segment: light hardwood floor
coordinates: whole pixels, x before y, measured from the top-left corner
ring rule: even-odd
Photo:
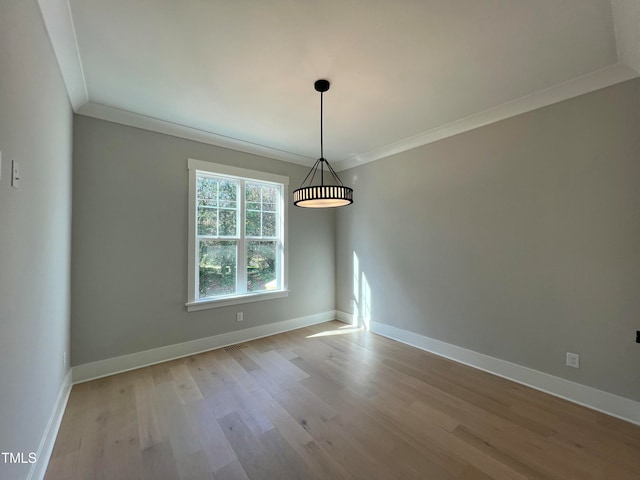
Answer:
[[[633,425],[500,378],[363,331],[357,331],[336,321],[73,386],[45,480],[162,479],[397,479],[520,480],[529,479],[586,480],[591,479],[640,480],[640,427]]]

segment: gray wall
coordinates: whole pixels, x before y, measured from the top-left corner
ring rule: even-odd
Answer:
[[[35,0],[1,0],[0,5],[0,148],[2,155],[0,186],[0,452],[36,452],[67,372],[63,365],[63,353],[69,349],[69,273],[70,269],[72,114],[65,88]],[[25,479],[30,465],[8,466],[0,458],[0,480]],[[10,182],[11,159],[19,162],[22,177],[20,189],[12,189]]]
[[[337,309],[352,312],[354,251],[371,290],[371,319],[640,401],[640,345],[635,343],[635,330],[640,329],[640,133],[639,80],[633,80],[478,129],[340,173],[346,183],[354,185],[356,204],[337,213]],[[578,371],[564,366],[567,350],[581,354],[581,367]]]
[[[291,291],[288,297],[188,313],[184,304],[187,299],[187,221],[188,187],[187,157],[290,176],[290,192],[300,184],[309,168],[77,115],[74,122],[74,167],[72,301],[72,364],[76,365],[263,324],[334,310],[334,249],[335,215],[330,211],[304,210],[289,206],[289,286]],[[244,311],[244,322],[236,323],[236,311]]]

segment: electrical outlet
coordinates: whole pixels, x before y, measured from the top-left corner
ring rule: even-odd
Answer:
[[[67,361],[67,354],[66,350],[63,354],[63,366],[66,370],[68,362]]]
[[[236,321],[238,322],[242,322],[243,320],[243,312],[237,312],[236,315]]]
[[[567,352],[566,355],[566,365],[573,368],[579,368],[579,354],[578,354]]]

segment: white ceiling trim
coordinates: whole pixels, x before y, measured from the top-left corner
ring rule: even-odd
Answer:
[[[37,0],[68,92],[72,107],[76,113],[96,118],[244,152],[307,166],[312,165],[315,160],[309,157],[178,124],[95,103],[90,101],[71,11],[68,0]],[[334,161],[334,168],[339,171],[381,159],[492,123],[638,77],[638,72],[628,66],[630,59],[620,55],[619,61],[627,64],[619,63],[495,107],[370,151]],[[616,23],[619,45],[621,40],[620,26],[623,8],[618,3],[629,9],[627,3],[636,0],[612,0]]]
[[[78,46],[75,29],[69,4],[67,0],[38,0],[43,19],[65,84],[72,107],[76,111],[89,101],[88,92]]]
[[[638,77],[638,73],[627,65],[616,64],[549,88],[545,89],[485,111],[481,112],[363,154],[332,162],[334,168],[339,171],[375,161],[505,119],[604,88]],[[308,157],[225,136],[95,103],[89,102],[77,110],[78,114],[217,146],[306,166],[311,166],[316,160]]]
[[[308,157],[256,144],[174,123],[91,102],[81,107],[77,112],[78,114],[108,121],[155,132],[178,137],[243,152],[311,167],[316,160]]]
[[[334,168],[339,171],[368,163],[474,129],[581,95],[638,77],[638,73],[627,65],[617,64],[596,71],[549,88],[542,90],[490,109],[461,119],[394,143],[382,147],[363,154],[355,155],[346,159],[333,163]]]
[[[618,61],[631,67],[640,73],[640,2],[636,0],[612,0],[612,8],[614,20],[614,28],[617,42],[618,54]]]

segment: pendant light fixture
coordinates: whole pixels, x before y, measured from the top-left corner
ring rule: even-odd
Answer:
[[[353,203],[353,190],[345,186],[329,163],[324,157],[323,150],[323,93],[329,90],[330,82],[326,80],[322,79],[316,81],[314,85],[316,91],[320,92],[321,100],[320,125],[320,138],[321,156],[315,163],[305,178],[300,187],[293,192],[294,205],[307,208],[325,208],[345,206]],[[331,183],[325,184],[325,165],[326,167],[328,176],[332,177]],[[319,177],[320,184],[312,184],[317,174]]]

